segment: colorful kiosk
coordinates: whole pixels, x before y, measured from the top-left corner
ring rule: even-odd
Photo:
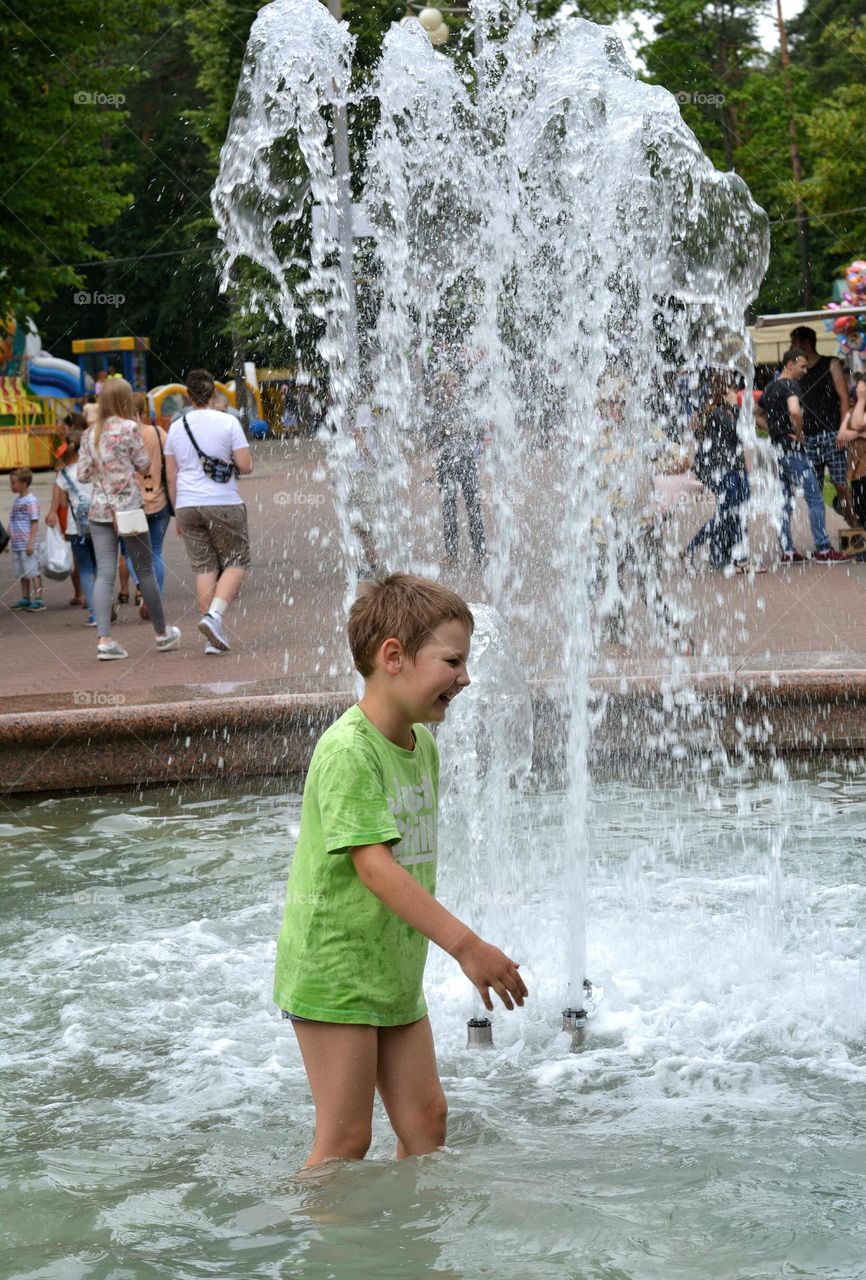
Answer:
[[[77,356],[80,373],[80,383],[78,394],[83,397],[87,394],[87,376],[91,375],[95,379],[98,372],[113,366],[115,371],[128,381],[135,392],[147,392],[147,353],[150,349],[150,338],[130,336],[72,340],[72,354]]]
[[[40,343],[33,323],[19,324],[11,314],[0,322],[0,473],[22,466],[36,470],[53,466],[54,454],[59,441],[55,403],[38,395],[25,379],[33,351],[39,352]]]

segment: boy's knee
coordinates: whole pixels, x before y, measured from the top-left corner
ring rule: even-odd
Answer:
[[[364,1160],[372,1141],[372,1128],[370,1124],[345,1126],[321,1139],[317,1132],[314,1148],[322,1147],[323,1158],[331,1158],[355,1160]]]
[[[414,1110],[410,1118],[410,1124],[416,1134],[423,1134],[437,1146],[443,1144],[446,1138],[448,1107],[444,1093],[440,1092],[428,1098]]]

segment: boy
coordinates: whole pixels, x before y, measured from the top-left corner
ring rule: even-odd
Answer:
[[[442,584],[398,572],[382,580],[363,582],[349,616],[349,639],[354,661],[366,683],[363,698],[324,733],[315,750],[305,786],[300,834],[290,873],[278,946],[274,999],[293,1022],[316,1108],[316,1134],[306,1168],[330,1159],[362,1159],[370,1146],[374,1092],[378,1090],[397,1138],[397,1158],[432,1152],[445,1142],[446,1110],[421,983],[429,938],[455,957],[491,1010],[491,987],[509,1010],[522,1003],[528,992],[514,962],[476,935],[434,899],[439,762],[434,740],[421,721],[442,722],[451,699],[470,683],[466,667],[474,618],[464,601]]]
[[[38,611],[46,609],[42,597],[42,586],[36,544],[39,521],[39,506],[36,497],[29,492],[33,474],[29,468],[20,467],[10,472],[10,487],[15,496],[11,509],[9,535],[15,574],[20,580],[22,596],[11,608],[18,611]]]

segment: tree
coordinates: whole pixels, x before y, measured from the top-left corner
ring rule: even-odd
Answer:
[[[146,26],[145,6],[133,0],[121,6],[106,6],[98,0],[80,0],[72,7],[59,0],[33,0],[25,7],[15,0],[7,5],[0,37],[0,57],[4,70],[0,91],[0,188],[4,217],[0,226],[0,315],[17,303],[19,310],[31,310],[63,288],[80,285],[83,277],[73,263],[96,256],[95,229],[110,225],[130,200],[126,185],[130,170],[117,159],[116,147],[128,116],[125,103],[132,75],[121,73],[111,52],[129,24]]]
[[[831,60],[839,65],[838,50],[845,49],[846,57],[856,61],[860,71],[851,82],[839,84],[816,104],[806,119],[805,127],[813,159],[810,176],[802,186],[814,223],[823,228],[829,241],[828,252],[836,275],[850,259],[866,257],[866,213],[863,194],[866,189],[866,150],[863,146],[863,122],[866,117],[866,86],[863,82],[862,67],[866,61],[866,18],[854,22],[836,21],[829,25],[821,40],[828,49]]]
[[[653,0],[647,10],[653,24],[654,38],[640,47],[650,81],[662,84],[678,98],[684,117],[713,161],[727,169],[735,168],[735,154],[740,142],[741,123],[738,117],[736,92],[741,87],[748,67],[758,54],[756,18],[760,0],[716,0],[708,6],[697,0]]]

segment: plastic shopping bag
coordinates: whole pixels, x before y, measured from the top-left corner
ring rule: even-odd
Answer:
[[[73,567],[73,557],[71,547],[58,528],[49,526],[46,530],[44,541],[39,548],[40,569],[42,576],[55,580],[62,580],[69,576]]]

